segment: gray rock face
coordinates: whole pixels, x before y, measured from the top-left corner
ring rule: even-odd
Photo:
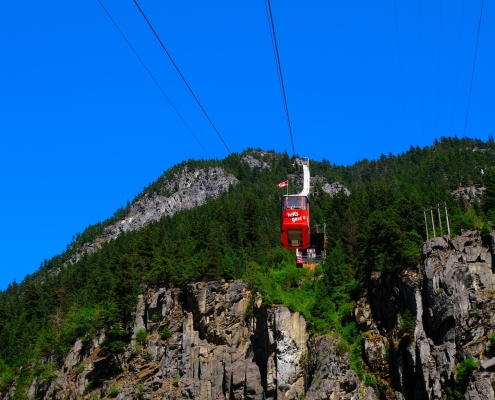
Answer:
[[[86,243],[70,261],[75,264],[83,254],[95,252],[104,242],[117,238],[123,232],[138,230],[150,222],[158,220],[165,216],[171,216],[178,212],[199,206],[211,199],[216,199],[222,193],[228,191],[231,185],[236,185],[239,181],[232,175],[226,174],[222,168],[212,167],[205,169],[196,169],[189,171],[187,165],[180,173],[176,173],[173,178],[165,181],[163,187],[166,192],[172,193],[169,197],[156,194],[147,194],[132,205],[129,215],[117,223],[106,228],[103,235],[93,243]]]
[[[457,389],[465,392],[467,399],[494,399],[494,392],[492,386],[493,350],[489,346],[488,337],[495,332],[495,297],[495,276],[492,269],[493,255],[489,247],[483,244],[477,231],[470,231],[452,238],[447,236],[431,239],[422,246],[423,259],[417,270],[394,273],[374,274],[367,298],[360,301],[355,311],[356,320],[361,327],[369,330],[364,342],[364,358],[371,370],[376,371],[392,390],[401,394],[404,399],[441,399],[446,395],[445,388],[454,386],[457,364],[469,356],[481,363],[481,370],[474,372],[467,387]],[[414,318],[414,330],[407,333],[402,326],[407,308]]]
[[[339,182],[335,181],[331,181],[324,184],[323,183],[322,189],[328,194],[333,197],[336,194],[341,191],[343,191],[348,197],[350,194],[350,192],[347,187],[346,187],[342,184]]]
[[[482,195],[486,188],[479,184],[473,186],[461,187],[451,192],[451,195],[457,199],[460,199],[467,204],[471,204],[475,201],[480,201]]]
[[[323,336],[312,340],[308,344],[308,369],[311,373],[311,378],[305,399],[311,400],[322,399],[340,399],[345,400],[366,398],[371,400],[376,398],[372,389],[370,388],[363,389],[356,374],[349,366],[348,354],[339,354],[336,349],[336,340],[329,336]],[[366,393],[366,397],[361,396],[363,392]]]
[[[190,284],[184,289],[157,288],[140,297],[135,312],[134,335],[126,352],[117,359],[101,354],[99,346],[104,338],[103,334],[89,344],[77,341],[65,361],[64,367],[49,386],[34,382],[29,393],[30,398],[61,399],[80,399],[84,395],[102,398],[108,396],[113,385],[120,390],[117,399],[259,399],[300,399],[306,393],[313,399],[360,399],[368,389],[363,387],[350,367],[347,354],[336,354],[334,339],[327,337],[309,340],[304,318],[282,306],[265,307],[260,298],[252,299],[252,294],[240,280],[228,283],[220,282]],[[137,332],[145,328],[149,336],[142,345],[136,342]],[[102,383],[88,391],[88,383],[97,379]],[[161,336],[165,327],[169,330],[170,336]],[[246,317],[247,307],[252,307],[253,312]]]
[[[114,225],[106,227],[104,237],[107,240],[116,238],[122,232],[132,231],[140,229],[149,222],[156,221],[165,216],[171,216],[180,211],[192,208],[203,204],[208,200],[217,198],[220,194],[228,190],[231,185],[237,184],[237,180],[233,175],[228,175],[220,168],[197,169],[189,172],[186,167],[180,174],[176,174],[173,180],[170,180],[165,183],[165,188],[169,191],[176,189],[175,193],[168,197],[157,195],[148,195],[139,200],[132,205],[130,214],[126,218]]]
[[[247,164],[252,169],[267,170],[271,170],[271,165],[268,163],[260,160],[256,158],[251,155],[245,155],[241,158],[241,162]],[[258,154],[262,157],[266,155],[266,153],[262,151],[261,150]]]

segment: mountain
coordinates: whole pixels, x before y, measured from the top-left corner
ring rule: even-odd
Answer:
[[[411,399],[490,395],[491,367],[484,364],[491,356],[490,302],[484,301],[495,289],[491,274],[491,226],[495,219],[495,144],[472,139],[442,138],[426,148],[411,148],[401,155],[383,155],[376,161],[363,160],[347,167],[311,160],[312,184],[311,209],[313,230],[327,228],[327,260],[314,271],[295,268],[294,254],[279,247],[279,210],[282,193],[276,184],[289,178],[291,192],[296,192],[300,183],[289,155],[252,149],[220,160],[187,161],[167,171],[114,216],[75,235],[66,252],[44,262],[38,271],[0,293],[0,392],[3,398],[72,398],[114,396],[122,398],[242,398],[326,398],[391,397]],[[430,232],[426,241],[424,209],[441,204],[447,206],[451,236]],[[471,309],[480,311],[474,322]],[[477,327],[474,335],[464,325]]]

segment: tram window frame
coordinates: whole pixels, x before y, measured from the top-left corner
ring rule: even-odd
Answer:
[[[307,205],[308,201],[307,197],[303,196],[285,196],[283,202],[283,209],[286,210],[307,210]],[[298,204],[294,204],[288,205],[291,203],[290,200],[297,200],[295,199],[299,200]]]

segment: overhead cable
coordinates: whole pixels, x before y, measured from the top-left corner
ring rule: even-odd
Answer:
[[[403,107],[404,115],[404,120],[406,131],[406,136],[408,136],[408,128],[407,119],[406,108],[404,91],[403,72],[402,65],[400,48],[399,31],[398,26],[397,7],[396,0],[394,0],[395,22],[396,28],[397,44],[398,52],[399,66],[401,82],[401,90]]]
[[[286,96],[283,78],[282,71],[278,49],[275,30],[272,13],[270,2],[270,0],[266,0],[266,2],[271,30],[272,36],[272,43],[274,47],[275,57],[276,58],[279,77],[284,103],[287,123],[291,141],[293,153],[295,157],[295,149],[292,132],[289,113]]]
[[[451,130],[453,133],[454,120],[455,110],[457,91],[458,81],[459,69],[460,59],[460,55],[462,39],[463,26],[464,18],[465,0],[463,0],[462,10],[461,15],[461,27],[459,35],[458,58],[457,56],[456,78],[455,82],[454,93],[452,109]]]
[[[213,128],[227,150],[231,154],[232,154],[230,150],[222,137],[198,99],[190,86],[183,75],[175,62],[166,48],[155,30],[139,5],[136,0],[134,2],[158,41],[170,60],[182,79],[185,84],[196,101],[202,111]]]
[[[443,4],[442,0],[440,0],[440,15],[439,28],[438,49],[438,54],[437,75],[437,94],[436,115],[436,131],[438,137],[439,115],[439,108],[440,80],[440,67],[441,53],[442,21],[442,4]]]
[[[117,24],[108,11],[104,6],[100,0],[97,0],[105,12],[112,22],[124,39],[138,59],[152,79],[161,92],[170,104],[179,117],[195,139],[210,159],[211,157],[182,116],[162,88],[155,78],[136,51],[122,31]]]
[[[468,117],[470,106],[471,97],[475,70],[478,48],[480,29],[482,20],[482,16],[483,10],[484,0],[482,0],[481,5],[479,20],[478,27],[475,52],[473,66],[471,80],[468,102],[464,127],[464,136],[465,136]]]
[[[421,103],[422,125],[422,135],[424,138],[424,127],[425,123],[424,118],[424,94],[423,73],[423,55],[422,42],[423,44],[422,35],[422,2],[423,1],[419,0],[419,6],[420,28],[420,73],[421,95]]]

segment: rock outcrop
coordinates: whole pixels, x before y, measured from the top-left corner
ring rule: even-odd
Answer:
[[[170,195],[164,195],[156,193],[148,193],[132,204],[129,214],[124,218],[116,223],[105,228],[103,235],[94,242],[84,244],[69,261],[73,263],[77,262],[83,254],[95,252],[105,242],[116,238],[123,232],[139,230],[147,224],[160,219],[165,216],[171,216],[178,212],[199,206],[212,199],[216,199],[222,193],[228,191],[232,185],[236,185],[238,181],[233,175],[227,174],[222,168],[216,167],[189,170],[186,166],[181,172],[174,174],[171,179],[165,179],[161,191]]]
[[[492,263],[494,243],[483,243],[477,231],[470,231],[452,238],[447,236],[434,238],[422,246],[422,262],[417,270],[377,274],[373,276],[367,298],[361,300],[354,313],[360,328],[368,332],[364,341],[364,356],[369,368],[379,376],[384,389],[390,397],[409,399],[444,399],[449,389],[464,393],[467,399],[495,399],[492,383],[493,377],[494,351],[488,339],[495,333],[495,276]],[[482,367],[460,383],[457,365],[470,357]]]
[[[271,165],[268,163],[264,161],[257,158],[253,157],[253,155],[247,154],[243,156],[242,155],[241,162],[247,164],[252,169],[267,170],[271,170]],[[258,152],[254,153],[261,158],[265,157],[268,153],[261,151]]]
[[[479,184],[465,187],[460,187],[450,193],[454,198],[459,199],[465,204],[473,204],[475,201],[480,203],[483,192],[487,189],[483,186]]]
[[[48,386],[34,381],[29,391],[30,398],[60,399],[101,398],[116,394],[119,400],[140,398],[147,399],[301,399],[306,394],[309,399],[361,399],[371,390],[369,398],[374,398],[372,390],[364,387],[350,367],[347,355],[336,353],[334,339],[326,336],[315,339],[309,339],[304,318],[282,306],[265,307],[259,297],[254,298],[242,281],[189,284],[185,289],[157,288],[139,297],[132,341],[124,354],[116,357],[102,354],[100,346],[104,338],[104,333],[88,342],[76,341],[56,379]],[[147,333],[147,339],[140,344],[138,340],[144,329]]]
[[[329,181],[331,182],[327,182],[322,185],[322,190],[328,194],[332,197],[338,193],[338,192],[343,191],[349,197],[350,193],[349,189],[339,182],[335,181]]]

